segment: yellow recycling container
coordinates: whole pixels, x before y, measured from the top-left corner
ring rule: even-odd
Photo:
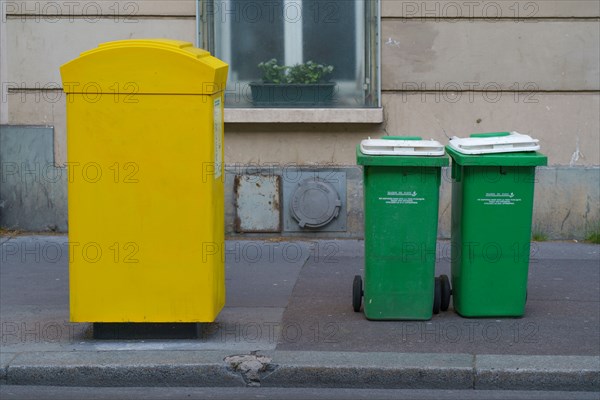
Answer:
[[[225,304],[224,248],[223,94],[229,66],[188,42],[169,40],[126,40],[102,44],[61,67],[63,86],[67,96],[67,127],[70,269],[70,312],[72,322],[212,322]]]

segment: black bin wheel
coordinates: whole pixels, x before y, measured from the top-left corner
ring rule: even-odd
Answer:
[[[441,282],[439,278],[435,278],[434,281],[434,295],[433,310],[433,314],[439,314],[441,306],[442,292],[442,287]]]
[[[451,289],[450,281],[447,275],[440,275],[439,279],[441,284],[441,300],[440,311],[447,311],[450,305]]]
[[[353,309],[355,312],[359,312],[361,307],[362,301],[363,292],[362,285],[362,279],[360,275],[356,275],[354,278],[353,284],[353,288],[352,299]]]

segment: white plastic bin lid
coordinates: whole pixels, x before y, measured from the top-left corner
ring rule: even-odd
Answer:
[[[423,140],[419,138],[410,138],[402,139],[402,137],[392,137],[389,139],[366,139],[361,142],[360,147],[361,152],[366,155],[382,155],[405,156],[441,156],[445,153],[443,145],[437,141],[433,140]]]
[[[502,132],[500,133],[481,134],[473,135],[468,138],[463,138],[453,137],[449,142],[449,146],[460,153],[467,154],[490,154],[497,153],[520,152],[536,151],[540,149],[539,140],[531,138],[530,136],[514,132]]]

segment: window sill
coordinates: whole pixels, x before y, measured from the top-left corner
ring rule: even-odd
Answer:
[[[378,124],[383,122],[383,108],[226,108],[224,116],[225,123],[347,123]]]

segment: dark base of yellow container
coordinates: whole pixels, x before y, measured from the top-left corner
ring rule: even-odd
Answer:
[[[200,324],[196,323],[93,323],[93,338],[101,340],[138,340],[161,339],[196,339],[200,337]]]

